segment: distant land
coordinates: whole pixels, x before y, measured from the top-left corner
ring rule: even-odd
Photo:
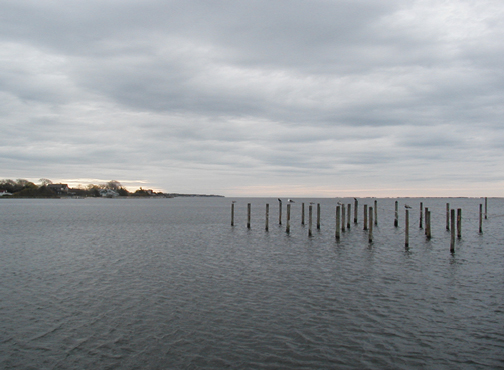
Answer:
[[[64,197],[83,198],[89,197],[98,198],[133,197],[155,197],[164,198],[187,197],[223,197],[222,195],[204,194],[192,194],[156,192],[151,189],[144,189],[141,187],[133,192],[128,191],[118,180],[112,180],[103,184],[92,184],[85,186],[79,186],[76,188],[70,188],[67,184],[59,183],[55,184],[50,179],[40,179],[38,184],[22,179],[13,180],[9,179],[0,180],[0,198],[60,198]]]

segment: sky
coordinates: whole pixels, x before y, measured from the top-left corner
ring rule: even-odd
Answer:
[[[145,0],[0,0],[0,179],[46,179],[75,186],[116,180],[132,190],[142,187],[165,192],[215,194],[230,196],[272,196],[303,197],[504,196],[504,1],[495,0]]]

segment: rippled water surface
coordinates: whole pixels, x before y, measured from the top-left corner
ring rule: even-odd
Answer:
[[[279,227],[277,199],[235,199],[235,227],[230,227],[230,198],[178,198],[153,200],[116,199],[32,200],[1,199],[0,209],[0,369],[434,369],[504,369],[504,200],[489,198],[489,218],[483,222],[483,234],[478,234],[478,212],[481,199],[399,199],[400,209],[399,227],[393,227],[395,199],[378,199],[378,225],[373,229],[374,241],[370,244],[362,223],[362,205],[373,205],[372,199],[359,199],[359,220],[335,242],[335,199],[297,199],[292,206],[291,233],[285,233],[285,203],[283,225]],[[445,203],[463,210],[462,236],[453,255],[449,252],[450,235],[445,229]],[[308,237],[308,225],[301,226],[301,202],[306,202],[306,223],[309,201],[321,204],[321,228]],[[419,225],[419,201],[432,210],[432,239],[427,240]],[[412,206],[410,213],[410,249],[404,248],[404,203]],[[270,231],[265,233],[265,204],[270,203]],[[247,205],[252,204],[251,229],[247,229]]]

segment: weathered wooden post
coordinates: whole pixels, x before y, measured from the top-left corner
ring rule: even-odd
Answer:
[[[247,214],[247,228],[251,229],[251,203],[248,203],[247,208],[248,209]]]
[[[336,227],[335,236],[336,240],[339,240],[340,238],[340,217],[341,209],[339,205],[336,208]]]
[[[358,205],[358,201],[355,197],[354,200],[354,222],[356,225],[357,221]]]
[[[290,218],[291,204],[289,203],[287,204],[286,227],[286,233],[290,233]]]
[[[488,203],[488,199],[489,198],[485,197],[485,219],[487,219]]]
[[[426,231],[427,231],[426,235],[428,239],[431,239],[432,235],[431,230],[431,212],[429,209],[426,214]]]
[[[231,205],[231,226],[234,226],[234,201]]]
[[[269,204],[266,204],[265,219],[265,230],[268,231],[269,231]]]
[[[378,220],[377,207],[378,209],[377,204],[377,200],[374,200],[374,224],[377,225],[378,225]]]
[[[446,230],[450,230],[450,224],[449,226],[450,220],[450,204],[448,203],[446,203]]]
[[[312,235],[312,206],[310,203],[309,208],[309,232],[308,234],[310,238]]]
[[[423,227],[423,202],[420,202],[420,213],[419,228],[422,229]]]
[[[405,211],[405,248],[408,248],[409,246],[409,211],[407,208]]]
[[[282,200],[280,199],[278,199],[279,203],[279,225],[282,225]]]
[[[348,204],[347,207],[347,229],[350,229],[351,221],[351,204]]]
[[[305,225],[305,203],[302,203],[301,219],[301,224],[304,225]]]
[[[373,240],[373,207],[369,207],[369,223],[368,240],[370,244]]]
[[[425,221],[425,228],[424,232],[427,237],[428,233],[428,214],[429,212],[428,207],[425,207],[424,209],[425,217],[424,215]]]
[[[345,222],[345,215],[346,213],[345,206],[343,203],[341,206],[341,228],[342,232],[345,232],[346,223]]]
[[[483,233],[482,226],[482,210],[483,206],[481,203],[479,206],[479,232],[480,234]]]
[[[368,206],[366,203],[363,208],[363,221],[364,225],[363,230],[368,230],[367,218]]]
[[[397,227],[398,227],[398,201],[395,201],[395,213],[394,226]]]
[[[457,236],[460,240],[461,237],[462,227],[462,210],[463,209],[459,208],[457,210]]]
[[[451,209],[451,229],[450,248],[450,252],[453,253],[455,252],[455,209]]]
[[[320,203],[317,203],[317,230],[320,230],[320,224],[321,212]]]

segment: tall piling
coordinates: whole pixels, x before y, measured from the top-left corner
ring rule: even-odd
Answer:
[[[282,200],[280,199],[278,199],[279,203],[279,217],[278,221],[279,225],[282,225]]]
[[[351,204],[348,204],[347,207],[347,229],[350,229],[351,221],[350,222],[351,218]]]
[[[321,210],[320,203],[317,203],[317,230],[320,230],[321,214]]]
[[[302,203],[301,218],[301,225],[305,225],[305,203]]]
[[[455,209],[451,209],[451,229],[450,248],[450,252],[453,253],[455,252]]]
[[[265,231],[269,231],[269,204],[266,204],[265,217]]]
[[[340,223],[341,211],[341,207],[338,205],[336,208],[336,225],[335,236],[336,240],[339,240],[340,238]]]
[[[398,201],[395,201],[395,214],[394,223],[394,227],[398,227]]]
[[[462,210],[463,209],[459,208],[457,210],[457,236],[460,240],[462,233]]]
[[[357,224],[358,220],[357,222],[358,205],[358,201],[355,197],[354,199],[354,223]]]
[[[377,225],[378,225],[378,217],[377,208],[378,210],[377,204],[377,200],[374,200],[374,224]]]
[[[479,232],[480,234],[483,233],[482,226],[482,217],[483,219],[482,215],[483,211],[482,213],[483,204],[480,204],[479,207]]]
[[[309,221],[308,219],[309,226],[309,230],[308,234],[310,238],[312,235],[312,223],[313,219],[312,218],[312,213],[313,209],[312,205],[309,205],[309,216],[308,214]]]
[[[251,229],[251,203],[248,203],[247,206],[247,228]]]
[[[424,232],[427,237],[428,234],[428,215],[429,211],[428,207],[425,207],[424,210],[425,227],[425,228]]]
[[[419,228],[422,229],[423,227],[423,202],[420,202],[420,213],[419,224]]]
[[[409,246],[409,211],[407,208],[405,211],[405,248],[408,248]]]
[[[346,213],[345,206],[343,203],[341,206],[341,228],[342,232],[345,232],[346,225],[345,221],[345,217]]]
[[[286,233],[290,233],[290,221],[291,209],[291,205],[289,202],[287,205],[286,226]]]
[[[373,240],[373,207],[369,207],[369,220],[368,241],[370,244]]]
[[[431,212],[432,211],[428,210],[426,212],[426,236],[429,240],[430,239],[432,238],[431,227]]]
[[[231,206],[231,226],[234,226],[234,203],[232,203]]]
[[[368,225],[367,221],[368,215],[368,206],[366,203],[363,208],[363,223],[364,225],[363,230],[368,230]]]
[[[450,204],[448,203],[446,203],[446,230],[450,230]]]
[[[488,209],[488,199],[489,198],[485,197],[485,220],[487,219]]]

